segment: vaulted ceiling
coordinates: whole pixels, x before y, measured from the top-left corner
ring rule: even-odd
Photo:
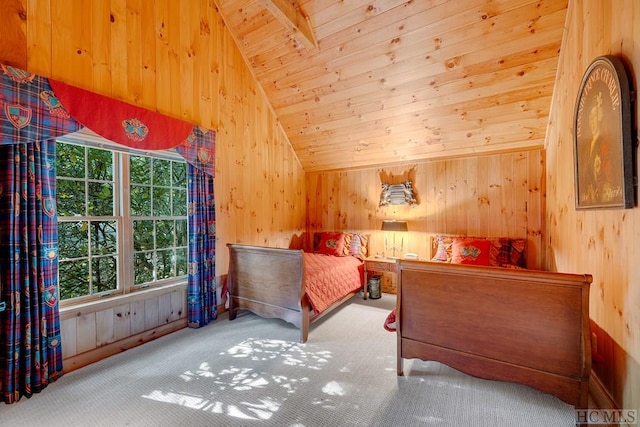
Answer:
[[[543,148],[568,0],[215,0],[224,21],[256,79],[263,90],[306,171],[316,171],[424,161],[428,159]]]

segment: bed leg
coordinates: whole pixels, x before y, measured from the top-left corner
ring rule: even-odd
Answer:
[[[397,359],[397,374],[398,376],[402,376],[404,375],[403,370],[403,358],[399,357]]]
[[[303,304],[301,314],[302,320],[300,330],[301,330],[300,339],[300,343],[306,343],[308,337],[310,321],[310,308],[304,305]]]
[[[235,319],[237,315],[237,311],[236,304],[233,299],[233,297],[229,296],[229,302],[228,317],[230,321]]]

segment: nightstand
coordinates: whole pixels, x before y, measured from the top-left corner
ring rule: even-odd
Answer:
[[[376,272],[382,273],[387,272],[395,274],[396,272],[396,265],[397,259],[369,257],[364,260],[365,264],[364,277],[364,287],[363,289],[364,299],[367,299],[368,295],[368,284],[369,274]]]

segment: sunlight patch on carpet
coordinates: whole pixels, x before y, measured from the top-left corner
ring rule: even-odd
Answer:
[[[346,393],[344,389],[339,383],[335,381],[332,381],[328,383],[323,387],[322,391],[326,394],[334,396],[344,396]]]
[[[197,410],[227,415],[236,419],[255,420],[268,420],[277,412],[286,399],[285,395],[295,393],[300,387],[310,381],[304,370],[321,370],[333,359],[332,352],[324,350],[313,351],[312,346],[289,341],[249,338],[223,352],[217,354],[221,361],[227,358],[229,363],[215,372],[209,362],[201,362],[196,369],[187,370],[177,376],[189,392],[176,390],[175,384],[171,390],[154,390],[142,397],[147,399]],[[255,368],[255,362],[275,362],[287,367],[287,375]],[[345,396],[345,390],[339,383],[332,381],[323,388],[324,393],[333,396]],[[201,394],[196,394],[193,384],[197,384]],[[274,395],[283,397],[274,399]]]

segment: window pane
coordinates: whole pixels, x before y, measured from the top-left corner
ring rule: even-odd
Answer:
[[[154,249],[154,222],[151,220],[137,220],[133,222],[134,246],[134,251],[145,251]]]
[[[91,227],[92,233],[91,237],[92,251],[92,255],[98,255],[117,254],[117,225],[116,221],[91,221]]]
[[[151,158],[147,157],[139,156],[130,156],[130,180],[132,184],[142,184],[151,185]]]
[[[134,275],[135,273],[134,284],[136,285],[140,285],[154,280],[153,271],[154,270],[153,263],[153,256],[152,252],[147,252],[143,253],[138,253],[134,254]]]
[[[173,262],[174,258],[173,254],[173,250],[169,249],[170,250],[161,250],[156,252],[157,258],[157,280],[169,278],[174,276],[173,271]]]
[[[153,186],[171,186],[171,162],[167,160],[157,159],[153,159]]]
[[[113,181],[113,155],[111,151],[91,148],[88,151],[88,170],[89,178],[98,180],[109,181]]]
[[[58,228],[59,232],[59,253],[60,259],[64,259],[84,257],[88,256],[88,243],[87,231],[88,223],[85,221],[80,221],[78,222],[59,222]]]
[[[81,178],[85,178],[85,151],[83,147],[75,145],[56,142],[56,173],[58,177]]]
[[[99,293],[117,289],[117,265],[115,257],[92,257],[92,281],[93,293]]]
[[[131,216],[151,216],[151,187],[133,186],[132,184],[131,189],[131,194],[130,198],[131,206]]]
[[[174,246],[173,225],[173,220],[160,220],[156,222],[156,248],[169,248]]]
[[[187,246],[188,239],[188,235],[187,220],[176,220],[175,224],[176,246]]]
[[[172,183],[174,187],[181,187],[186,188],[187,178],[186,179],[187,172],[186,167],[186,163],[172,162],[173,179]]]
[[[89,269],[87,259],[71,261],[60,261],[59,266],[59,279],[60,285],[59,287],[61,299],[66,299],[75,298],[81,296],[88,295],[90,291],[89,280]]]
[[[187,216],[187,191],[180,189],[173,189],[173,216]]]
[[[82,216],[86,215],[85,208],[86,210],[85,186],[84,181],[74,181],[63,179],[57,179],[57,210],[59,215],[64,216]]]
[[[112,183],[97,183],[91,182],[88,184],[89,190],[89,216],[113,216],[114,212],[113,193],[113,187]]]
[[[186,275],[187,273],[188,259],[188,255],[187,248],[176,248],[176,275],[179,276]]]
[[[153,187],[153,216],[171,216],[171,209],[170,192],[167,188],[163,188]]]

